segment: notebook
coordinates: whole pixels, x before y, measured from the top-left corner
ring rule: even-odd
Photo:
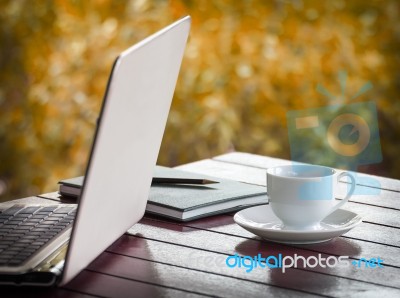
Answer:
[[[178,184],[153,184],[151,188],[145,212],[169,218],[179,221],[188,221],[216,214],[225,213],[240,210],[247,207],[268,203],[266,188],[262,186],[253,185],[215,177],[191,173],[180,170],[157,166],[153,175],[155,177],[200,179],[204,179],[219,182],[219,183],[204,185]],[[60,193],[65,196],[74,197],[78,196],[80,193],[83,177],[77,177],[60,181]]]
[[[115,61],[110,76],[95,133],[78,206],[15,206],[0,211],[0,285],[35,285],[48,286],[56,284],[65,285],[133,225],[141,219],[144,213],[152,179],[153,172],[166,123],[190,27],[190,17],[187,16],[152,35],[121,53]]]
[[[152,185],[163,184],[214,184],[219,182],[207,179],[203,179],[201,176],[191,175],[188,173],[180,171],[175,171],[169,168],[160,166],[156,166],[154,172],[152,181]],[[59,193],[63,196],[73,198],[75,198],[79,196],[81,192],[81,188],[84,180],[84,176],[66,179],[59,181]]]

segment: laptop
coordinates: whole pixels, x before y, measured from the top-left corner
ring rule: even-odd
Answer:
[[[84,183],[78,205],[31,206],[15,205],[0,212],[0,285],[40,285],[45,286],[66,284],[133,225],[143,217],[151,184],[153,171],[156,163],[183,55],[189,32],[191,19],[186,16],[124,51],[115,60],[107,86],[86,171]]]

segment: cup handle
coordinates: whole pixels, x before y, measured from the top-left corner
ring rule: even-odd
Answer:
[[[348,202],[349,198],[353,195],[355,189],[356,183],[355,178],[350,173],[346,172],[343,172],[337,176],[337,182],[338,184],[341,178],[346,176],[350,178],[351,182],[351,186],[350,189],[346,195],[342,200],[341,202],[332,207],[330,214],[331,213],[336,210],[343,206],[344,204]]]

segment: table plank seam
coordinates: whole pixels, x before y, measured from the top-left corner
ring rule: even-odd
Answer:
[[[87,268],[86,267],[85,271],[93,272],[99,274],[110,276],[126,280],[138,282],[146,284],[152,285],[169,289],[181,291],[187,293],[194,294],[207,297],[219,297],[217,296],[210,295],[208,294],[202,293],[195,291],[190,291],[183,289],[175,287],[172,287],[160,284],[154,283],[136,279],[130,278],[125,277],[113,274],[103,272],[99,272],[99,271]]]
[[[42,199],[44,199],[52,201],[59,203],[63,203],[58,199],[56,199],[47,197],[40,195],[35,196]]]
[[[367,221],[363,220],[363,223],[365,223],[373,225],[388,227],[389,228],[400,229],[400,227],[386,224],[371,222],[372,221]]]
[[[348,236],[339,236],[347,239],[349,239],[359,241],[361,241],[375,244],[385,246],[396,248],[400,248],[400,246],[390,244],[386,244],[377,242],[370,240],[368,240],[360,239]],[[388,265],[390,264],[386,264],[384,265]]]
[[[361,202],[359,202],[352,200],[347,201],[353,203],[357,204],[371,206],[385,209],[389,209],[397,211],[400,211],[400,208],[391,207],[385,206],[381,206],[376,204]],[[337,198],[335,198],[336,200],[341,201],[341,199]],[[399,205],[400,203],[400,198],[399,200]]]
[[[330,296],[322,295],[317,293],[296,289],[288,288],[272,284],[239,277],[232,276],[225,274],[219,273],[193,268],[183,266],[169,263],[160,261],[157,261],[140,257],[119,253],[107,250],[107,253],[110,253],[116,255],[138,259],[146,261],[165,265],[179,268],[189,270],[203,273],[235,279],[253,283],[279,288],[292,291],[315,295],[323,297],[332,297]],[[143,237],[137,237],[140,238],[157,241],[157,240],[147,238]],[[210,251],[218,254],[227,255],[223,253]],[[158,241],[163,243],[174,244],[163,241]],[[199,248],[188,247],[193,249],[197,249]],[[296,267],[292,269],[297,269]]]
[[[102,296],[89,293],[88,293],[74,289],[68,288],[67,286],[69,285],[66,285],[61,287],[57,287],[54,289],[61,290],[59,289],[72,292],[85,295],[99,298],[109,298],[106,296]]]

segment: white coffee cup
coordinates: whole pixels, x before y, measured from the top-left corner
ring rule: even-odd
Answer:
[[[313,165],[303,165],[290,165],[274,167],[267,170],[267,190],[269,198],[269,204],[274,213],[283,223],[284,229],[311,230],[319,229],[321,220],[345,204],[354,192],[355,188],[355,180],[353,176],[347,172],[343,172],[339,174],[333,169],[328,167]],[[346,196],[338,204],[335,198],[335,192],[338,188],[338,181],[345,176],[349,177],[351,184]]]

